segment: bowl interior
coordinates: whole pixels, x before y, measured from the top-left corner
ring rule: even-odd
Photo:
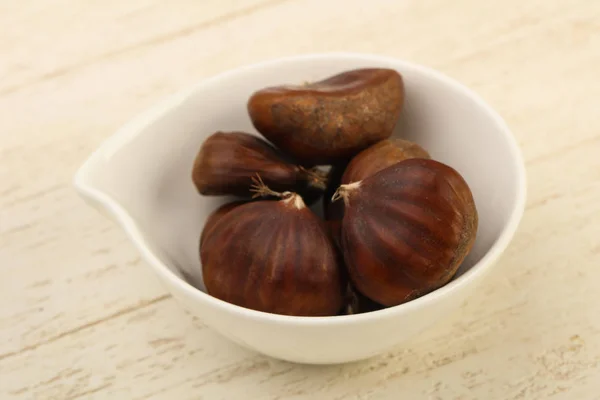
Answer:
[[[461,173],[473,191],[480,218],[477,240],[471,253],[461,267],[458,277],[472,268],[498,239],[518,204],[520,181],[520,160],[516,154],[505,126],[490,109],[463,87],[428,69],[397,61],[357,56],[330,56],[287,59],[245,68],[221,75],[199,85],[173,107],[161,114],[151,116],[152,122],[145,125],[139,133],[120,140],[116,145],[100,154],[98,162],[86,178],[92,186],[113,198],[128,212],[143,233],[153,252],[173,272],[203,290],[198,250],[198,239],[206,218],[216,207],[231,199],[199,196],[191,181],[191,167],[195,156],[204,139],[217,130],[239,130],[255,133],[246,110],[246,102],[252,92],[265,86],[318,80],[347,69],[374,66],[395,68],[405,77],[406,103],[394,135],[419,143],[436,159],[453,167]]]

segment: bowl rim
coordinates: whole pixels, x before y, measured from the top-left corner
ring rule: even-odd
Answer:
[[[396,58],[368,53],[344,52],[327,52],[325,53],[312,53],[276,58],[231,69],[203,80],[191,87],[178,92],[164,99],[136,116],[105,140],[89,157],[76,172],[73,181],[74,187],[83,198],[94,204],[101,204],[125,232],[145,260],[161,278],[168,282],[169,286],[185,293],[188,297],[224,312],[236,314],[240,317],[286,325],[315,326],[362,323],[383,318],[395,317],[436,303],[480,277],[487,272],[505,250],[516,233],[525,209],[526,195],[526,170],[522,153],[515,138],[503,118],[475,92],[456,80],[430,67]],[[89,183],[87,177],[100,158],[105,159],[161,117],[184,102],[192,95],[207,85],[217,83],[237,74],[243,74],[269,67],[302,61],[318,60],[337,59],[341,61],[350,59],[389,65],[393,68],[400,66],[404,69],[410,69],[446,85],[477,103],[504,135],[517,171],[516,196],[513,209],[500,234],[486,253],[468,271],[440,288],[411,301],[384,309],[361,314],[318,317],[280,315],[255,310],[232,304],[205,293],[178,276],[149,250],[141,230],[125,209],[108,195]]]

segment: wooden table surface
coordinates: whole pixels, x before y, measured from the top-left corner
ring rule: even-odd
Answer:
[[[476,0],[368,0],[207,0],[203,1],[115,0],[0,1],[0,366],[0,399],[9,399],[435,399],[600,399],[600,2],[587,0],[480,1]],[[343,366],[318,367],[295,365],[266,358],[237,347],[186,315],[166,292],[118,227],[85,205],[74,192],[70,181],[79,164],[107,137],[130,118],[167,95],[227,69],[280,56],[335,50],[348,50],[389,55],[432,66],[472,87],[504,116],[520,143],[527,163],[529,193],[525,216],[513,243],[475,296],[461,309],[426,334],[382,357]]]

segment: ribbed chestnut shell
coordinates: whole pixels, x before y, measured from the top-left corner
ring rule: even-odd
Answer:
[[[340,268],[334,246],[323,222],[306,207],[299,196],[293,194],[288,198],[278,201],[262,200],[238,206],[223,215],[212,227],[210,233],[205,235],[200,250],[204,282],[209,294],[225,301],[244,307],[270,313],[299,316],[325,316],[336,315],[343,306],[342,279]]]
[[[474,243],[478,224],[478,216],[472,194],[466,182],[456,170],[437,161],[425,159],[409,159],[387,168],[349,188],[345,194],[346,207],[341,229],[341,244],[345,262],[352,280],[357,289],[372,300],[387,306],[397,305],[420,296],[444,285],[453,277]]]
[[[325,188],[318,189],[319,182],[313,181],[309,173],[301,167],[290,162],[281,153],[259,137],[243,132],[216,132],[205,140],[194,162],[192,173],[192,179],[199,193],[206,195],[231,195],[247,197],[251,195],[250,188],[253,183],[252,179],[258,174],[271,189],[278,191],[296,191],[303,194],[313,191],[321,191]]]
[[[396,70],[380,68],[370,68],[347,71],[320,81],[300,86],[287,85],[265,88],[254,93],[249,100],[248,105],[249,114],[256,129],[279,148],[302,162],[321,165],[335,163],[351,157],[368,146],[390,136],[398,120],[404,101],[404,84],[401,76]]]
[[[241,205],[247,203],[244,201],[236,201],[228,203],[221,206],[212,212],[207,218],[202,231],[200,241],[201,247],[203,241],[206,236],[209,236],[212,230],[217,223],[222,217],[235,208]]]
[[[325,192],[324,204],[326,217],[331,220],[342,219],[344,212],[344,202],[328,202],[331,198],[329,194],[332,186],[343,184],[347,184],[362,180],[392,165],[404,160],[412,158],[420,158],[429,159],[430,155],[427,151],[417,144],[407,140],[395,138],[391,138],[379,142],[362,151],[351,160],[342,172],[337,181],[338,176],[334,173]]]

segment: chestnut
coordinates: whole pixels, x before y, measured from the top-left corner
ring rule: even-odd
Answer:
[[[331,203],[331,189],[337,190],[340,184],[347,184],[362,180],[398,162],[412,158],[430,158],[429,153],[416,143],[407,140],[396,138],[390,138],[379,142],[362,151],[357,155],[342,169],[335,169],[331,175],[325,193],[324,202],[325,214],[328,220],[342,219],[344,212],[344,202],[339,202]]]
[[[435,160],[414,158],[399,162],[363,180],[340,186],[333,200],[344,199],[345,210],[340,229],[340,241],[342,253],[351,281],[360,292],[372,300],[385,306],[398,305],[430,292],[449,282],[474,244],[478,225],[478,215],[471,191],[463,177],[453,168]]]
[[[302,162],[317,165],[326,165],[333,164],[353,156],[363,149],[390,136],[398,121],[404,103],[404,86],[402,77],[396,70],[383,68],[363,68],[343,72],[319,81],[302,85],[283,85],[265,88],[257,91],[250,97],[247,106],[250,117],[255,128],[266,138],[283,151]]]
[[[326,174],[316,169],[310,170],[296,164],[264,140],[248,133],[236,132],[217,132],[208,137],[203,143],[194,161],[192,172],[192,180],[199,193],[203,195],[230,195],[244,197],[250,196],[253,177],[258,173],[270,188],[281,191],[294,191],[309,198],[313,201],[320,196],[326,187]]]
[[[279,200],[259,200],[236,206],[223,213],[209,225],[201,240],[200,255],[205,286],[210,295],[239,306],[270,313],[298,316],[334,316],[342,309],[344,301],[343,285],[343,275],[335,247],[324,223],[307,207],[299,195],[291,192],[279,193],[272,191],[260,181],[254,189],[260,197],[266,194],[279,197]]]
[[[404,139],[396,138],[390,138],[379,142],[362,151],[352,159],[344,171],[341,181],[342,185],[362,180],[398,162],[412,158],[423,158],[427,159],[431,158],[428,152],[418,144]]]
[[[218,221],[225,215],[230,211],[239,206],[246,203],[245,201],[235,201],[228,203],[222,205],[212,212],[208,217],[205,222],[201,235],[200,242],[201,246],[205,236],[210,234],[211,231]]]

